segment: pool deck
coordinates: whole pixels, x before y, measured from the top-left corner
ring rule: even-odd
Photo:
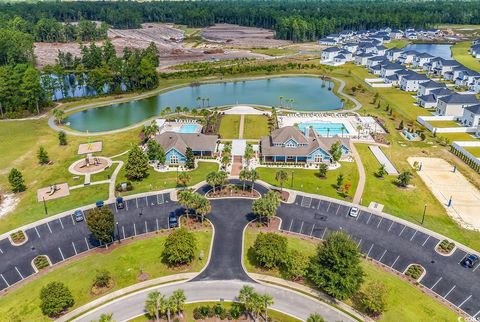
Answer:
[[[352,124],[353,120],[349,117],[338,114],[318,114],[320,115],[314,114],[310,115],[306,114],[299,114],[301,115],[289,116],[279,116],[279,126],[282,127],[289,126],[293,126],[297,124],[306,123],[322,123],[326,125],[329,123],[334,124],[343,124],[346,130],[343,137],[350,137],[352,138],[358,136],[358,132],[357,131]],[[333,130],[332,133],[336,133]]]

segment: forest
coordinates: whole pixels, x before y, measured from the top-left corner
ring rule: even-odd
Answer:
[[[169,22],[187,25],[191,27],[203,27],[218,23],[229,23],[274,29],[278,38],[296,41],[312,41],[331,33],[346,29],[360,30],[365,29],[372,29],[388,26],[395,28],[404,28],[408,27],[423,28],[445,23],[460,24],[480,24],[480,0],[463,1],[453,0],[429,1],[401,0],[397,1],[381,0],[324,0],[298,1],[294,0],[278,1],[245,0],[245,1],[232,0],[220,1],[206,0],[202,1],[121,2],[100,1],[96,2],[51,2],[0,4],[0,28],[7,21],[19,16],[30,24],[37,25],[40,20],[48,20],[51,25],[53,20],[60,22],[76,22],[82,19],[104,22],[116,28],[138,28],[142,22]],[[35,38],[43,39],[48,36],[35,34]],[[54,35],[57,28],[47,27]]]

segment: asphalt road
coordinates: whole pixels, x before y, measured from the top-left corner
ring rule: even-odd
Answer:
[[[465,269],[458,263],[467,255],[465,251],[458,249],[450,256],[442,256],[434,251],[439,240],[420,231],[369,212],[361,211],[357,218],[348,217],[349,206],[299,195],[294,204],[282,204],[277,212],[282,221],[282,230],[323,239],[329,232],[342,230],[351,235],[365,255],[403,273],[409,264],[417,263],[426,268],[426,275],[421,279],[420,283],[472,316],[480,317],[480,264],[473,269]],[[84,223],[75,223],[70,215],[27,230],[28,242],[21,246],[12,246],[7,238],[0,241],[0,289],[4,289],[34,273],[31,262],[35,256],[46,253],[54,264],[100,245],[92,237]],[[208,266],[195,280],[205,282],[217,280],[252,282],[241,266],[242,233],[245,226],[251,218],[251,200],[241,199],[222,199],[212,201],[212,213],[208,215],[215,228],[215,236],[211,260]],[[126,238],[159,229],[167,228],[167,218],[170,211],[182,212],[178,204],[169,199],[168,194],[164,194],[129,200],[125,209],[114,212],[119,225],[115,238]],[[262,193],[266,189],[257,185]],[[200,190],[205,192],[207,187]]]

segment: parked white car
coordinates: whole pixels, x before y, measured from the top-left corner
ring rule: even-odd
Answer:
[[[349,215],[352,217],[358,217],[359,211],[360,210],[356,207],[352,207],[350,210]]]

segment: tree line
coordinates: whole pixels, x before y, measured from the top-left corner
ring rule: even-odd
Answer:
[[[36,23],[42,19],[54,19],[61,22],[79,21],[81,19],[103,21],[117,28],[138,28],[142,22],[167,22],[185,24],[191,27],[203,27],[218,23],[230,23],[239,25],[275,29],[277,38],[297,41],[314,40],[327,34],[345,29],[371,29],[389,26],[395,28],[405,28],[409,27],[422,28],[446,23],[461,24],[480,24],[480,0],[462,1],[447,0],[439,2],[435,1],[389,1],[385,0],[375,1],[364,0],[350,1],[333,0],[327,1],[316,0],[310,1],[263,1],[257,0],[235,1],[208,1],[156,2],[88,2],[84,1],[72,2],[53,2],[1,4],[0,11],[7,20],[19,16],[32,23]]]

